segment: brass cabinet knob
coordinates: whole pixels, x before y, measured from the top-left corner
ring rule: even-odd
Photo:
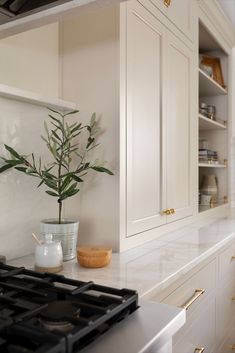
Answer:
[[[175,213],[175,209],[172,208],[170,209],[163,210],[163,214],[170,215],[174,214]]]
[[[164,0],[164,5],[167,7],[169,7],[171,3],[171,0]]]
[[[233,256],[232,255],[231,260],[235,260],[235,256]]]
[[[196,348],[195,349],[194,353],[200,353],[204,352],[205,348],[203,347],[198,348],[200,347]]]

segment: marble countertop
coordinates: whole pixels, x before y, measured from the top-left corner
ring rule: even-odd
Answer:
[[[191,269],[214,253],[230,241],[235,238],[235,217],[231,215],[219,218],[208,218],[195,222],[176,231],[166,234],[158,239],[120,254],[114,253],[110,265],[104,268],[96,269],[87,269],[79,266],[76,259],[64,263],[63,275],[84,281],[88,281],[92,280],[97,283],[120,288],[128,288],[137,290],[141,297],[158,292],[165,288],[185,274]],[[28,268],[32,268],[34,264],[34,256],[30,255],[8,262],[15,266],[24,266]]]

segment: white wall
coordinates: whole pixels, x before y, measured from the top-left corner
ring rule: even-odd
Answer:
[[[0,82],[20,88],[37,92],[54,97],[58,96],[59,69],[58,24],[54,24],[28,32],[0,41]],[[36,180],[14,171],[10,171],[0,175],[0,201],[0,254],[4,254],[9,259],[25,255],[32,252],[34,248],[34,244],[31,238],[32,231],[38,232],[40,219],[57,216],[57,207],[55,199],[44,194],[43,190],[36,190]],[[4,153],[3,144],[5,143],[16,148],[23,154],[32,153],[41,154],[43,158],[48,158],[48,153],[40,137],[43,130],[43,122],[48,113],[46,108],[41,108],[37,106],[18,102],[0,97],[0,155]]]
[[[58,57],[58,22],[47,26],[36,29],[7,38],[0,41],[0,83],[24,89],[51,96],[58,97],[59,62]]]
[[[87,177],[80,193],[66,203],[66,215],[80,220],[78,244],[92,244],[112,246],[114,250],[117,249],[118,219],[118,159],[118,138],[117,131],[119,131],[118,100],[118,67],[119,63],[118,56],[118,28],[119,20],[116,6],[103,8],[63,23],[61,27],[61,59],[63,91],[63,98],[77,103],[80,111],[79,117],[84,122],[89,120],[92,112],[96,112],[99,118],[103,132],[99,140],[102,146],[95,152],[95,156],[108,161],[108,166],[115,172],[115,176],[111,177],[105,174],[97,174],[93,173]]]

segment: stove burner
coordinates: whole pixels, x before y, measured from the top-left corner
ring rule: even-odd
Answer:
[[[54,301],[49,303],[47,307],[40,312],[40,321],[42,326],[47,329],[51,331],[55,330],[57,331],[66,332],[71,331],[74,327],[73,323],[71,322],[79,318],[80,309],[71,302],[67,301],[57,300],[59,301]]]
[[[74,353],[82,351],[84,347],[100,337],[110,328],[130,314],[138,308],[138,296],[136,292],[128,289],[118,289],[100,285],[91,282],[84,282],[64,277],[60,275],[45,273],[40,273],[20,267],[11,266],[0,263],[0,353]]]
[[[40,319],[41,326],[50,331],[68,332],[72,330],[75,326],[71,323],[68,321],[64,321],[54,322],[50,320],[51,321],[47,321],[43,319]]]

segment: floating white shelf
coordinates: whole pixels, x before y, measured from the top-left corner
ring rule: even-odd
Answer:
[[[226,128],[225,124],[220,123],[216,121],[209,119],[200,114],[199,115],[199,130],[217,130],[221,129],[225,130]]]
[[[93,8],[97,7],[98,8],[103,4],[107,5],[107,0],[66,0],[62,1],[58,1],[59,5],[53,6],[53,4],[46,6],[44,10],[39,12],[35,10],[31,11],[31,14],[26,16],[20,17],[9,22],[0,25],[0,39],[8,37],[35,28],[60,21],[62,21],[67,18],[76,13],[79,15],[83,10],[87,11],[87,7]],[[108,4],[115,4],[120,2],[123,0],[109,0]]]
[[[204,96],[208,96],[225,95],[227,94],[227,90],[220,85],[214,80],[211,78],[200,69],[199,70],[199,96],[203,97]]]
[[[223,164],[214,164],[210,163],[212,164],[208,163],[199,163],[198,166],[200,167],[219,168],[227,168],[227,165]]]
[[[14,100],[42,106],[51,108],[59,110],[63,112],[69,111],[77,109],[77,105],[75,103],[69,102],[62,100],[53,98],[43,97],[42,95],[28,91],[23,90],[13,87],[1,84],[0,85],[0,97],[2,97]]]

